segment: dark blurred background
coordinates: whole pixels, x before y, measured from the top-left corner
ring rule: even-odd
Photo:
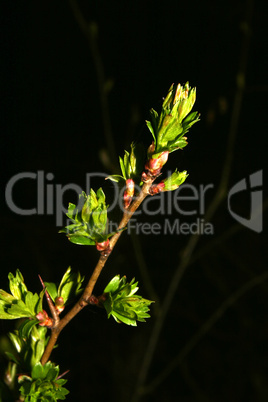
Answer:
[[[9,209],[4,198],[5,186],[16,173],[41,171],[53,174],[52,180],[45,180],[45,198],[48,184],[54,186],[75,183],[84,189],[87,173],[98,172],[109,174],[115,169],[118,158],[134,138],[150,145],[151,137],[144,123],[151,107],[160,110],[162,100],[171,84],[188,81],[198,89],[195,109],[201,113],[201,121],[190,130],[188,147],[171,155],[168,168],[189,171],[188,184],[213,184],[214,188],[206,193],[206,211],[217,191],[228,151],[233,157],[227,164],[231,170],[228,177],[227,190],[240,180],[259,170],[265,169],[267,149],[267,17],[266,2],[262,0],[168,2],[152,1],[55,1],[38,1],[2,2],[2,131],[1,150],[3,197],[1,220],[1,256],[0,287],[7,290],[7,274],[20,268],[31,291],[41,291],[37,273],[47,281],[59,281],[69,264],[88,278],[98,258],[95,249],[72,245],[57,231],[55,210],[56,202],[53,196],[54,214],[20,216]],[[112,319],[108,321],[103,311],[88,307],[62,333],[52,359],[59,363],[62,371],[71,370],[67,377],[71,401],[105,400],[118,401],[260,401],[268,401],[268,314],[267,247],[265,242],[266,200],[264,193],[263,232],[257,233],[237,223],[228,212],[226,197],[222,198],[210,221],[213,225],[214,235],[201,235],[193,250],[167,314],[146,375],[145,384],[153,384],[148,393],[138,399],[137,383],[144,370],[144,357],[166,296],[190,238],[185,235],[131,236],[124,232],[95,287],[95,294],[100,294],[110,279],[117,273],[140,281],[140,293],[148,299],[157,294],[157,302],[152,307],[152,318],[136,328],[116,324]],[[21,209],[35,208],[37,203],[36,180],[20,180],[14,187],[13,200]],[[232,209],[241,216],[248,217],[250,206],[250,192],[243,192],[232,199]],[[94,188],[103,187],[111,204],[112,185],[99,178],[94,181]],[[64,193],[64,206],[77,201],[76,192],[69,190]],[[0,322],[1,335],[13,329],[14,322]],[[142,221],[163,222],[165,216],[143,217]],[[151,383],[168,367],[172,367],[160,383]],[[111,220],[119,221],[121,214],[119,209],[112,212]],[[174,219],[191,222],[192,217],[174,215]],[[232,148],[228,143],[230,132],[234,142]],[[177,363],[168,366],[178,354]],[[214,313],[216,318],[205,324]],[[1,371],[5,361],[0,357]],[[144,279],[144,272],[148,273],[149,279]]]

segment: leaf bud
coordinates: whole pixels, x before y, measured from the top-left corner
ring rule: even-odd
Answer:
[[[106,250],[109,246],[109,239],[106,240],[102,242],[96,242],[96,247],[98,251],[102,251]]]
[[[49,328],[53,327],[53,320],[50,318],[45,310],[41,310],[36,316],[36,317],[39,321],[39,325],[42,326],[48,327]]]
[[[150,195],[154,195],[159,193],[163,191],[164,191],[165,187],[165,186],[164,182],[160,182],[159,184],[154,184],[150,187],[149,192]]]
[[[126,182],[126,189],[123,196],[124,204],[125,209],[127,209],[129,206],[131,202],[134,195],[135,185],[133,179],[127,179]]]
[[[167,161],[168,160],[169,152],[167,151],[165,151],[158,154],[154,155],[147,161],[145,165],[145,169],[149,171],[152,176],[157,176],[160,172],[163,166]]]
[[[63,297],[59,296],[55,298],[55,306],[56,310],[58,313],[59,314],[64,310],[65,306],[64,304],[65,304]]]

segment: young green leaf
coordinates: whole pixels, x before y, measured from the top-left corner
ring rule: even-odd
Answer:
[[[184,86],[178,85],[177,87],[171,86],[166,97],[163,102],[160,116],[151,108],[151,121],[145,121],[153,137],[155,148],[155,153],[158,154],[162,152],[172,152],[178,149],[185,147],[187,143],[184,138],[185,134],[189,131],[189,128],[199,120],[199,116],[198,112],[194,112],[190,113],[195,102],[196,96],[196,89],[190,87],[188,81]]]
[[[55,300],[58,295],[57,285],[55,283],[49,282],[44,282],[45,287],[46,289],[53,301],[55,301]]]
[[[71,271],[71,267],[69,267],[65,273],[58,288],[57,297],[62,297],[65,305],[69,303],[75,298],[83,291],[82,286],[83,280],[84,282],[84,277],[81,276],[79,272],[75,273]]]
[[[65,233],[70,241],[75,244],[82,245],[93,245],[107,241],[109,235],[107,232],[107,208],[105,201],[105,195],[102,189],[100,187],[96,194],[92,188],[89,195],[87,195],[83,192],[79,197],[79,205],[69,204],[68,213],[66,214],[73,223],[65,227],[60,233]]]
[[[8,276],[9,280],[10,288],[12,295],[1,289],[0,292],[0,319],[15,319],[29,317],[34,318],[37,313],[42,310],[42,301],[44,293],[43,290],[40,295],[34,294],[27,290],[23,277],[19,270],[17,270],[15,278],[11,272]]]
[[[111,280],[104,290],[104,297],[100,299],[101,304],[102,302],[106,310],[108,317],[113,316],[116,322],[120,323],[121,322],[132,326],[136,326],[138,321],[144,322],[145,318],[149,318],[151,316],[146,312],[150,311],[148,306],[154,301],[147,300],[136,294],[138,287],[138,282],[134,282],[134,279],[129,283],[126,282],[126,277],[122,277],[121,280],[119,274]]]
[[[24,282],[24,279],[20,271],[18,269],[16,272],[16,276],[14,277],[15,276],[11,273],[8,274],[10,291],[11,291],[12,295],[17,299],[22,299],[25,295],[27,292],[27,288]]]
[[[76,273],[71,271],[71,266],[66,271],[61,280],[61,281],[58,287],[55,283],[49,283],[45,282],[46,289],[54,302],[61,301],[60,305],[64,308],[65,305],[70,303],[76,298],[80,295],[83,290],[82,285],[84,279],[79,272]]]
[[[129,179],[133,179],[139,183],[145,160],[145,152],[144,147],[141,143],[137,144],[133,142],[131,144],[131,148],[130,152],[125,150],[124,158],[119,157],[120,166],[122,175],[111,175],[106,178],[116,182],[125,181]]]
[[[53,402],[59,400],[66,400],[65,396],[70,392],[62,386],[68,381],[61,379],[57,380],[59,370],[58,366],[52,366],[49,362],[44,366],[42,366],[41,363],[37,363],[33,368],[32,373],[32,377],[20,376],[19,381],[21,385],[20,389],[21,397],[24,397],[25,402],[35,402],[40,401]]]
[[[19,334],[20,338],[25,339],[23,338],[28,338],[33,327],[38,323],[38,319],[27,319],[20,325],[19,330]]]

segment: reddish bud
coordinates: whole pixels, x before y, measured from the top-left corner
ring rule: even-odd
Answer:
[[[55,304],[59,306],[63,306],[64,305],[64,301],[63,297],[59,296],[60,297],[56,297],[55,302]]]
[[[47,312],[44,310],[40,311],[36,316],[36,318],[40,321],[45,321],[48,317],[48,316]]]
[[[141,178],[144,183],[148,181],[150,177],[147,172],[144,171],[141,176]]]
[[[39,321],[39,325],[42,326],[48,327],[49,328],[53,327],[53,320],[50,318],[45,310],[43,310],[37,314],[36,317]]]
[[[127,179],[126,182],[126,189],[123,196],[124,204],[125,209],[127,209],[129,206],[131,202],[134,195],[135,185],[133,179]]]
[[[134,179],[127,179],[126,182],[126,191],[128,194],[129,195],[133,197],[134,194],[135,184],[133,180]]]
[[[55,302],[55,306],[56,310],[58,313],[59,314],[63,311],[65,307],[64,305],[64,301],[63,297],[59,296],[60,297],[56,297]]]
[[[131,204],[132,198],[133,197],[129,196],[125,191],[124,193],[123,199],[124,201],[124,208],[127,209],[128,209],[129,205]]]
[[[146,163],[145,167],[151,174],[155,176],[159,174],[163,166],[167,161],[168,160],[169,152],[167,151],[163,152],[157,157],[155,158],[151,157]]]
[[[92,305],[98,305],[99,301],[99,300],[96,296],[92,295],[91,295],[89,299],[88,303]]]
[[[102,251],[106,250],[109,246],[109,239],[107,239],[107,240],[100,243],[96,242],[96,247],[98,251]]]
[[[165,187],[165,183],[163,182],[158,183],[160,184],[154,184],[150,187],[149,192],[150,195],[154,195],[159,193],[163,191],[164,191]]]
[[[147,163],[148,167],[148,170],[153,171],[157,170],[162,168],[165,163],[167,162],[169,153],[168,151],[164,151],[166,152],[162,152],[157,158],[153,158],[149,159]]]

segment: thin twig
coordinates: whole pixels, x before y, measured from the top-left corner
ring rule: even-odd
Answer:
[[[50,309],[50,311],[53,317],[54,322],[54,326],[58,325],[59,321],[59,316],[57,311],[49,294],[46,289],[45,285],[40,275],[38,275],[40,281],[43,287],[44,290],[45,288],[45,294],[48,305]]]
[[[205,214],[205,221],[210,221],[214,215],[222,201],[225,199],[227,192],[229,179],[230,179],[231,166],[233,158],[235,138],[237,132],[244,91],[244,87],[250,40],[250,23],[252,15],[253,0],[248,0],[247,9],[247,14],[245,20],[245,25],[247,29],[244,30],[244,40],[242,44],[240,56],[240,63],[237,76],[237,85],[234,100],[231,119],[226,152],[220,183],[218,189]],[[181,261],[176,270],[172,278],[155,324],[152,329],[151,335],[141,366],[139,370],[139,374],[135,392],[132,400],[135,402],[139,401],[143,389],[147,379],[148,374],[165,320],[177,290],[179,284],[191,260],[192,255],[200,237],[199,233],[191,236],[185,249],[182,255]]]

